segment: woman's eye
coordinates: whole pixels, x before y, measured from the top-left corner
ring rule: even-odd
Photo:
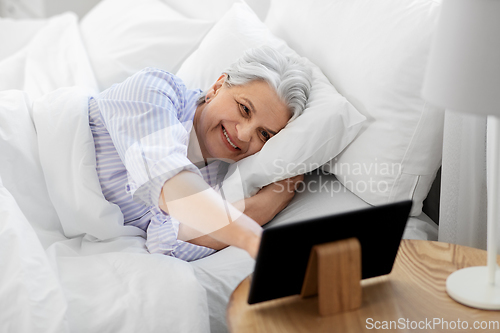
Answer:
[[[245,105],[241,104],[240,105],[242,109],[245,114],[249,114],[250,112],[250,110]]]
[[[265,142],[266,141],[270,139],[270,135],[267,131],[263,130],[261,130],[261,134]]]

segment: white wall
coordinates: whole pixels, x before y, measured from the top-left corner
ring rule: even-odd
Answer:
[[[10,17],[19,19],[30,18],[37,18],[48,17],[68,11],[73,11],[81,18],[93,7],[101,0],[0,0],[0,17]]]
[[[92,8],[101,0],[43,0],[45,3],[45,13],[47,17],[55,15],[67,11],[73,11],[81,18]]]
[[[19,19],[30,18],[39,18],[44,17],[45,13],[45,7],[44,0],[0,0],[0,17],[10,17]]]

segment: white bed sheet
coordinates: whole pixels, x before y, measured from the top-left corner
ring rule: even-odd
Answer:
[[[275,225],[312,217],[317,216],[321,216],[370,207],[370,205],[351,192],[340,183],[334,175],[324,173],[320,171],[306,176],[305,181],[308,188],[304,191],[300,188],[294,199],[269,225]],[[403,237],[405,239],[437,240],[438,225],[429,218],[424,212],[420,216],[409,218],[407,224]]]
[[[206,291],[199,282],[190,264],[172,257],[149,254],[146,250],[142,230],[121,225],[123,219],[119,209],[104,200],[97,177],[92,136],[88,124],[88,95],[97,92],[95,80],[80,38],[76,15],[66,14],[48,20],[36,30],[23,48],[12,47],[13,54],[5,56],[0,63],[0,314],[0,332],[158,332],[168,330],[179,332],[210,332]],[[8,43],[10,38],[4,37],[0,43]],[[7,22],[14,37],[16,30]],[[0,30],[5,27],[0,18]]]
[[[0,61],[2,61],[6,58],[14,54],[18,51],[26,46],[36,33],[46,25],[47,20],[43,19],[37,20],[19,20],[7,18],[3,18],[0,22],[0,41],[2,41],[2,46],[0,49]]]

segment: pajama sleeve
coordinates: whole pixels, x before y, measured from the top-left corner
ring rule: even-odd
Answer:
[[[173,256],[186,261],[193,261],[207,256],[217,251],[213,249],[178,240],[179,221],[167,214],[164,214],[156,210],[156,212],[151,220],[147,230],[147,238],[146,245],[150,253],[158,253]],[[204,180],[217,192],[219,188],[217,178],[219,170],[220,160],[201,169],[200,172]]]
[[[183,170],[190,171],[201,175],[197,167],[192,164],[187,157],[187,148],[192,122],[181,122],[182,117],[185,106],[185,95],[188,91],[182,82],[172,74],[158,69],[147,68],[130,77],[122,83],[114,85],[102,93],[96,100],[101,112],[103,120],[119,156],[127,171],[128,180],[127,189],[135,201],[144,205],[157,207],[163,183]]]
[[[177,239],[179,228],[179,221],[169,215],[159,212],[153,216],[147,230],[147,235],[146,246],[150,253],[157,253],[172,256],[187,261],[193,261],[207,256],[217,251],[207,247],[197,245]]]

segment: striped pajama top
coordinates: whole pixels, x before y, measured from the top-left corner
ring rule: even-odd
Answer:
[[[159,209],[158,202],[163,183],[184,169],[201,175],[210,186],[217,188],[217,175],[220,163],[216,161],[201,169],[196,168],[187,157],[189,135],[193,125],[193,119],[200,90],[188,90],[179,78],[162,70],[147,68],[130,77],[122,83],[114,85],[89,101],[89,122],[95,145],[97,173],[104,196],[109,201],[119,206],[124,216],[124,223],[143,229],[147,234],[146,246],[149,252],[170,255],[188,261],[199,259],[212,254],[215,250],[178,240],[179,221]]]

